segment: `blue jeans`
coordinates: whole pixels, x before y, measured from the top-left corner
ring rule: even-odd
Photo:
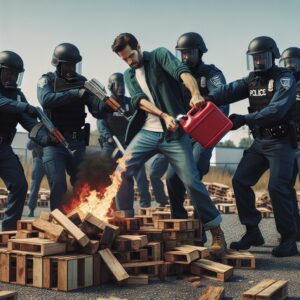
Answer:
[[[69,145],[72,150],[76,150],[74,156],[71,156],[67,151],[62,145],[44,147],[43,162],[44,166],[46,175],[49,183],[50,189],[50,206],[51,210],[58,208],[67,190],[66,172],[70,177],[70,181],[72,186],[74,186],[77,180],[78,168],[83,159],[85,152],[85,141],[83,140],[72,139],[70,136],[65,136],[65,137],[69,143]]]
[[[0,144],[0,177],[4,182],[9,192],[8,196],[8,200],[7,207],[4,214],[4,218],[2,224],[2,231],[12,230],[16,230],[17,225],[17,221],[21,219],[26,197],[27,189],[28,187],[23,168],[18,158],[14,153],[10,145],[6,144]]]
[[[165,192],[164,187],[164,185],[161,178],[166,172],[168,168],[169,163],[167,158],[163,155],[162,154],[158,154],[153,161],[150,168],[150,179],[153,190],[154,195],[157,203],[163,205],[168,203],[168,197]]]
[[[183,183],[172,167],[170,166],[167,173],[167,185],[171,208],[172,218],[179,218],[177,219],[187,218],[188,214],[183,205],[184,201],[184,196],[186,191],[185,187]],[[199,179],[202,180],[203,176],[208,173],[210,165],[210,160],[212,153],[212,149],[204,149],[200,144],[195,142],[193,145],[193,155],[199,174]],[[196,211],[195,213],[195,217],[198,217]]]
[[[255,202],[255,195],[251,187],[255,185],[266,170],[270,169],[270,176],[268,185],[268,189],[272,203],[276,226],[279,233],[284,237],[295,236],[296,232],[296,228],[293,211],[293,188],[292,181],[295,158],[295,152],[288,139],[255,139],[249,149],[245,150],[242,158],[233,177],[232,181],[235,194],[237,207],[240,220],[243,225],[257,226],[261,219],[261,213],[256,209]]]
[[[42,159],[38,157],[34,157],[33,160],[32,164],[32,168],[31,179],[32,179],[31,184],[28,206],[30,210],[34,210],[36,208],[37,204],[38,193],[39,191],[41,182],[45,174],[43,163]]]
[[[205,187],[199,179],[199,175],[193,158],[191,142],[188,136],[184,135],[178,140],[167,141],[163,138],[164,134],[163,133],[141,130],[134,138],[126,150],[126,153],[130,153],[130,157],[125,164],[127,169],[122,174],[122,182],[119,190],[116,196],[116,205],[118,210],[125,210],[130,215],[134,215],[133,202],[133,196],[128,189],[128,178],[134,174],[134,172],[150,158],[157,153],[161,153],[166,156],[172,166],[186,187],[187,192],[193,203],[203,223],[206,230],[210,229],[217,226],[221,223],[221,216],[211,200]]]

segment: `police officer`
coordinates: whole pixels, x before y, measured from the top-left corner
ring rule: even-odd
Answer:
[[[14,153],[11,146],[12,141],[16,132],[16,127],[19,122],[27,131],[31,131],[37,124],[36,118],[37,114],[35,107],[28,104],[26,98],[19,88],[21,84],[24,70],[23,61],[19,55],[11,51],[4,51],[0,53],[0,176],[9,191],[7,208],[6,208],[2,225],[2,230],[15,230],[17,221],[21,218],[27,191],[27,182],[25,177],[23,168],[18,158]]]
[[[43,155],[43,147],[42,147],[32,140],[28,140],[30,141],[27,144],[27,149],[31,151],[32,151],[32,164],[31,181],[31,185],[29,197],[28,202],[29,212],[28,217],[34,217],[34,211],[37,205],[38,194],[42,180],[44,177],[45,173],[42,159]]]
[[[103,155],[117,159],[123,155],[118,148],[114,139],[116,137],[123,147],[126,148],[125,141],[125,137],[128,120],[118,112],[110,112],[102,115],[100,119],[97,120],[97,125],[100,136],[99,140],[102,148]],[[119,103],[127,118],[129,118],[135,112],[131,104],[131,99],[125,96],[125,88],[123,74],[119,73],[113,73],[109,78],[108,83],[108,87],[114,99]],[[141,197],[140,203],[141,207],[151,207],[151,197],[149,191],[149,182],[148,182],[145,170],[145,165],[143,165],[135,175],[135,177]],[[132,190],[134,186],[133,178],[132,181]]]
[[[295,127],[297,134],[297,142],[299,142],[300,133],[300,48],[295,47],[291,47],[285,50],[284,50],[281,56],[280,63],[281,66],[286,68],[293,72],[296,82],[296,102],[292,111],[292,118],[295,123]],[[297,198],[296,194],[296,190],[294,188],[294,212],[297,229],[297,241],[300,241],[300,218]],[[296,150],[296,155],[293,182],[295,186],[296,179],[300,169],[300,148],[298,143],[298,147]]]
[[[42,75],[38,83],[37,90],[37,97],[45,112],[57,128],[64,136],[69,144],[71,149],[76,151],[72,157],[61,144],[44,148],[43,162],[50,187],[50,196],[51,210],[58,207],[67,189],[66,176],[66,171],[70,176],[70,182],[74,187],[78,166],[82,160],[89,137],[89,126],[85,122],[86,115],[85,110],[86,105],[94,117],[99,117],[102,110],[107,109],[105,104],[87,92],[83,87],[86,78],[80,75],[81,64],[82,58],[77,47],[69,43],[62,43],[55,48],[52,59],[52,65],[56,67],[55,71]]]
[[[176,47],[177,54],[180,58],[182,62],[190,68],[192,74],[197,81],[201,95],[205,96],[206,95],[217,87],[226,84],[225,78],[222,72],[218,68],[212,65],[205,64],[202,59],[203,54],[207,52],[207,49],[204,40],[200,34],[193,32],[183,33],[178,39]],[[169,167],[167,175],[167,184],[171,207],[172,215],[175,218],[187,218],[188,216],[183,204],[184,200],[185,188],[182,182],[174,171],[173,168]],[[198,143],[192,140],[193,148],[193,154],[201,180],[204,175],[208,173],[210,165],[210,160],[213,149],[205,149]],[[186,87],[182,84],[181,87],[186,108],[189,109],[188,105],[191,97],[190,93]],[[226,116],[229,112],[229,105],[226,105],[219,107]]]
[[[264,244],[264,239],[258,226],[262,216],[255,206],[255,195],[251,187],[255,185],[265,171],[270,168],[270,176],[268,188],[272,201],[274,216],[277,229],[281,236],[280,245],[272,249],[272,254],[278,257],[297,255],[296,236],[296,228],[293,215],[292,180],[295,153],[291,141],[291,132],[289,128],[289,122],[291,115],[291,110],[295,102],[295,82],[292,72],[275,66],[275,59],[281,56],[274,40],[266,35],[252,39],[248,47],[247,55],[248,67],[252,70],[247,77],[218,88],[209,94],[208,98],[218,104],[230,103],[249,98],[249,114],[243,115],[234,114],[229,117],[233,123],[233,130],[237,129],[246,124],[250,127],[254,138],[253,144],[245,151],[232,180],[240,220],[242,224],[246,226],[246,232],[240,241],[231,243],[230,248],[240,250]]]

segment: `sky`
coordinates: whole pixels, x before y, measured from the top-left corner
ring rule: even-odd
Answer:
[[[82,67],[82,74],[88,78],[96,78],[106,86],[108,77],[115,72],[124,72],[127,66],[111,49],[112,42],[119,33],[130,32],[136,36],[143,50],[149,51],[162,46],[173,52],[178,38],[181,34],[191,31],[198,32],[203,37],[209,52],[202,57],[205,63],[214,64],[222,70],[228,82],[247,76],[246,59],[245,53],[250,41],[257,36],[266,35],[271,37],[277,42],[280,52],[289,47],[294,46],[300,47],[299,25],[300,15],[300,0],[253,0],[249,1],[233,0],[186,0],[182,1],[166,0],[154,0],[148,1],[136,0],[0,0],[0,51],[10,50],[19,54],[24,61],[25,71],[22,84],[22,89],[31,104],[38,105],[36,94],[36,84],[41,75],[53,70],[51,59],[54,48],[60,43],[67,42],[75,44],[79,49],[83,58]],[[246,113],[247,100],[231,105],[230,113]],[[88,119],[95,130],[95,121],[90,115]],[[241,130],[237,133],[239,137],[247,132]]]

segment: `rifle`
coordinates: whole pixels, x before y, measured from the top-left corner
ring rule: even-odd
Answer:
[[[50,119],[48,117],[43,111],[40,107],[36,107],[37,112],[40,120],[51,134],[51,135],[55,137],[57,141],[63,145],[73,157],[76,150],[71,150],[68,143],[64,137],[60,132],[54,125]]]
[[[132,118],[127,116],[125,111],[121,106],[114,98],[110,97],[107,96],[105,88],[97,79],[94,78],[85,82],[84,87],[102,101],[104,101],[113,111],[117,111],[128,121]]]

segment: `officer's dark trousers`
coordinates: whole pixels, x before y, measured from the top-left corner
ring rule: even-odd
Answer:
[[[183,183],[175,172],[173,168],[169,166],[167,174],[167,185],[171,208],[172,218],[183,219],[188,217],[187,211],[185,209],[183,204],[184,202],[184,196],[186,192],[186,189]],[[212,149],[205,149],[198,143],[193,143],[193,156],[196,163],[200,178],[202,181],[202,177],[208,173],[210,165],[210,161],[212,153]],[[197,214],[195,210],[196,217],[197,219]]]
[[[235,194],[237,207],[240,220],[243,225],[249,225],[253,226],[258,225],[261,219],[261,215],[255,206],[255,195],[251,187],[255,185],[266,170],[270,168],[270,175],[268,188],[272,203],[276,226],[279,233],[284,237],[294,237],[296,233],[296,229],[293,212],[293,196],[292,198],[293,187],[291,183],[293,174],[295,155],[295,151],[292,147],[288,139],[256,139],[249,149],[245,150],[242,158],[235,173],[232,181]]]
[[[39,191],[42,180],[45,174],[43,163],[42,159],[39,157],[34,157],[33,160],[32,164],[31,183],[29,198],[28,202],[28,206],[30,210],[34,210],[36,208],[37,204],[38,193]]]
[[[6,208],[2,225],[2,230],[15,230],[17,222],[21,218],[26,196],[27,190],[27,182],[25,177],[23,168],[18,158],[14,153],[10,145],[6,144],[0,144],[0,177],[4,182],[9,192],[7,208]]]
[[[298,204],[296,192],[295,187],[293,190],[293,199],[294,215],[297,228],[297,231],[300,232],[300,217]],[[300,167],[300,149],[297,149],[296,152],[296,157],[295,161],[293,178],[292,183],[294,187],[299,173]]]
[[[149,190],[149,182],[147,178],[145,167],[145,163],[135,172],[134,176],[133,176],[136,182],[138,190],[140,194],[140,206],[146,208],[151,206],[151,196]],[[112,144],[104,142],[102,148],[101,153],[106,156],[110,158],[111,158],[115,148]],[[132,179],[129,187],[133,194],[134,188],[134,182]],[[121,155],[115,157],[115,159],[117,159],[121,157]]]
[[[45,171],[50,187],[50,206],[51,210],[58,208],[67,190],[66,172],[70,177],[70,181],[72,186],[76,184],[78,168],[82,161],[85,151],[85,144],[84,140],[71,139],[73,138],[65,134],[65,137],[69,143],[71,149],[76,151],[74,157],[69,154],[65,148],[61,145],[45,147],[44,150],[43,160]]]

